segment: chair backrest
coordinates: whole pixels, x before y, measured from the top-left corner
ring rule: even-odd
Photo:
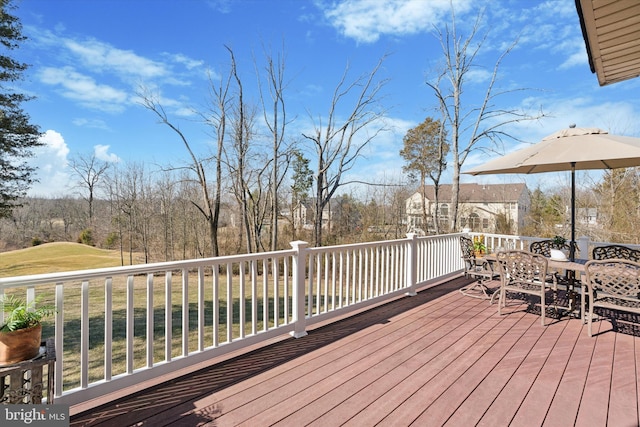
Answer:
[[[594,260],[588,261],[585,265],[586,276],[589,286],[597,292],[601,291],[609,295],[631,299],[640,299],[640,263],[636,262],[619,259],[614,259],[610,260]]]
[[[532,283],[533,282],[543,282],[546,276],[548,267],[548,260],[541,254],[536,254],[531,252],[514,250],[512,251],[502,251],[497,253],[496,256],[503,277],[511,281]]]
[[[592,252],[594,261],[595,260],[620,259],[633,261],[636,262],[640,262],[640,250],[632,249],[625,246],[617,245],[610,245],[606,246],[595,247]]]
[[[544,240],[540,241],[535,241],[530,244],[530,252],[536,254],[540,254],[546,257],[551,257],[551,252],[550,250],[554,248],[553,240]]]
[[[462,255],[464,259],[468,259],[475,258],[474,247],[472,239],[469,238],[464,236],[460,236],[460,245],[462,253]]]

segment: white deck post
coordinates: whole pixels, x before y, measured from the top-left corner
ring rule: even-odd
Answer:
[[[582,236],[577,239],[577,247],[579,255],[580,256],[576,256],[576,258],[589,259],[590,255],[589,250],[590,239],[586,236]]]
[[[418,235],[415,233],[408,233],[407,236],[408,239],[407,244],[407,272],[406,281],[407,295],[412,296],[416,296],[417,272],[417,239]]]
[[[295,338],[299,338],[307,335],[306,328],[306,323],[305,304],[306,300],[305,291],[305,269],[307,256],[305,251],[309,243],[302,241],[295,241],[290,243],[292,247],[296,252],[293,256],[293,300],[292,313],[294,325],[294,330],[290,334]]]

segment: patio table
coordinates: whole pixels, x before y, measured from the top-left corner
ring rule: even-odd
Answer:
[[[581,286],[582,282],[586,274],[585,265],[588,259],[580,259],[561,261],[549,258],[547,258],[549,269],[556,270],[566,270],[569,283],[567,291],[567,297],[569,302],[568,311],[572,313],[576,311],[576,298],[577,296],[576,285]],[[581,303],[579,316],[584,320],[585,306],[585,298],[584,291],[581,291]],[[496,262],[497,260],[495,254],[487,254],[482,257],[483,258],[490,262]],[[576,273],[579,273],[579,278],[576,278]]]
[[[566,261],[561,261],[548,258],[548,268],[556,270],[566,270],[569,283],[567,291],[569,303],[569,307],[568,308],[570,312],[574,312],[576,307],[576,298],[577,294],[576,289],[576,284],[580,287],[586,274],[585,265],[588,259],[576,259],[573,261],[568,260]],[[584,318],[584,307],[585,303],[584,292],[581,290],[581,301],[580,314],[581,318]],[[576,278],[576,273],[579,273],[580,278]]]

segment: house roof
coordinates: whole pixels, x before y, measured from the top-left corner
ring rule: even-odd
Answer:
[[[460,183],[459,202],[489,203],[494,202],[515,202],[519,200],[523,192],[528,191],[525,183],[495,184]],[[452,184],[441,184],[439,192],[439,202],[444,202],[451,200]],[[435,188],[432,184],[425,187],[425,194],[428,200],[435,200]]]
[[[596,74],[600,85],[602,86],[640,76],[640,2],[636,0],[575,0],[576,7],[586,45],[591,71]]]

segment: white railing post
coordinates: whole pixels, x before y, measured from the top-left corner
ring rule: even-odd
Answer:
[[[417,272],[417,238],[419,236],[415,233],[408,233],[407,236],[408,239],[407,244],[407,267],[406,286],[407,290],[406,294],[410,296],[416,296]]]
[[[589,254],[590,256],[589,249],[590,239],[586,236],[582,236],[577,239],[577,248],[580,255],[580,256],[575,258],[589,259]]]
[[[292,257],[293,265],[293,302],[292,313],[294,325],[294,329],[290,334],[295,338],[299,338],[307,335],[306,328],[306,323],[305,304],[306,300],[305,291],[305,269],[307,256],[305,251],[309,243],[302,241],[295,241],[290,243],[292,247],[296,252]]]

